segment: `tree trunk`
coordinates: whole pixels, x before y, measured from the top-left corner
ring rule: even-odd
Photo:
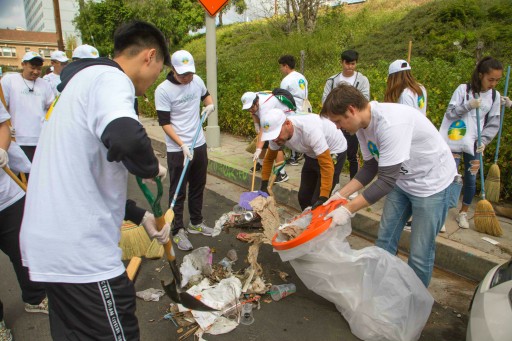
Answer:
[[[223,13],[221,10],[218,15],[219,21],[219,25],[218,25],[219,27],[223,26]]]

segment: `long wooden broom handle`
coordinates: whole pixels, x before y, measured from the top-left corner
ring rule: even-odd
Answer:
[[[26,192],[27,188],[25,184],[10,170],[8,166],[4,166],[3,169],[11,178],[14,181],[18,184],[18,186]]]
[[[172,244],[171,237],[168,242],[164,245],[165,254],[167,259],[172,262],[176,259],[176,256],[173,249]],[[160,216],[162,217],[155,217],[157,228],[159,232],[162,229],[166,222],[164,216]]]
[[[256,159],[253,163],[253,172],[252,177],[251,192],[254,191],[255,180],[256,168],[257,164],[257,160]]]

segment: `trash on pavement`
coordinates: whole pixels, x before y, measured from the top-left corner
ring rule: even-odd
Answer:
[[[286,283],[288,284],[274,285],[270,288],[270,294],[271,296],[274,301],[278,301],[296,292],[296,288],[295,284],[290,283]]]
[[[146,290],[136,292],[136,297],[143,299],[145,301],[159,301],[160,297],[164,296],[165,294],[164,290],[160,289],[150,288],[148,289],[144,289]]]
[[[204,276],[209,276],[212,272],[212,255],[211,251],[209,247],[205,246],[206,247],[201,247],[194,250],[188,255],[184,256],[182,264],[180,266],[180,272],[182,275],[182,286],[184,287],[190,282],[193,284],[200,282]]]
[[[289,261],[302,281],[309,289],[335,304],[349,324],[353,334],[363,340],[372,341],[391,340],[395,341],[418,340],[427,321],[434,301],[431,295],[410,267],[399,258],[376,246],[367,247],[360,250],[352,250],[346,238],[351,234],[351,224],[329,228],[330,219],[317,225],[313,218],[311,225],[316,225],[292,240],[277,240],[280,235],[276,234],[273,245],[283,261]]]
[[[240,323],[246,325],[251,325],[254,321],[253,313],[252,312],[253,304],[251,303],[244,303],[242,307],[242,312],[241,316]]]

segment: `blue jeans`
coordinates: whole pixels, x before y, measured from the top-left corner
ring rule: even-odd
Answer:
[[[414,218],[412,222],[410,238],[410,251],[408,263],[425,286],[428,287],[431,277],[434,264],[435,254],[435,239],[445,221],[448,209],[448,203],[450,191],[449,187],[439,192],[428,197],[417,197],[405,192],[396,185],[391,192],[387,195],[381,220],[376,245],[380,247],[394,255],[396,254],[399,240],[405,224],[413,214]]]
[[[457,170],[460,163],[460,157],[462,156],[464,160],[464,166],[463,189],[463,204],[469,206],[474,198],[476,191],[476,175],[472,175],[469,170],[471,166],[470,162],[475,160],[479,161],[479,155],[475,151],[475,156],[467,153],[454,153],[452,154],[459,156],[454,158],[455,159]]]

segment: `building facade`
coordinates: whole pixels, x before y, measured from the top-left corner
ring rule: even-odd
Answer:
[[[57,34],[54,32],[37,32],[18,30],[4,29],[0,29],[0,65],[1,65],[13,68],[21,68],[21,60],[26,52],[31,51],[37,52],[44,57],[44,65],[50,65],[50,53],[58,49],[57,40]]]
[[[23,0],[27,29],[27,31],[46,32],[56,32],[55,19],[53,4],[53,0]],[[65,42],[69,36],[73,36],[77,38],[77,44],[81,44],[80,34],[75,28],[72,22],[77,14],[79,13],[79,5],[77,0],[59,0],[61,23],[63,38]]]

